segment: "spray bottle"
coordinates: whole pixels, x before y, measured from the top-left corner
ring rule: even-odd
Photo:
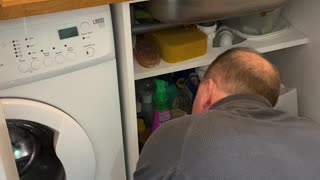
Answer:
[[[155,82],[155,87],[156,85],[155,91],[154,98],[153,96],[154,112],[154,119],[152,128],[152,132],[153,132],[163,124],[171,119],[171,116],[169,108],[169,99],[168,97],[166,87],[167,89],[167,82],[165,81],[156,79]]]

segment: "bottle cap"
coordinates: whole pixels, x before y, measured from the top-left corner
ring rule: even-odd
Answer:
[[[142,100],[144,104],[148,104],[152,103],[152,95],[144,95],[142,98]]]

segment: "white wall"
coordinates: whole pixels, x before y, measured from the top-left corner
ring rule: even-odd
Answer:
[[[299,109],[300,115],[310,117],[320,122],[320,21],[318,20],[320,15],[320,0],[289,0],[289,3],[284,12],[285,15],[294,26],[301,31],[308,37],[310,38],[310,44],[304,46],[287,49],[267,54],[280,70],[283,81],[289,86],[298,88]]]

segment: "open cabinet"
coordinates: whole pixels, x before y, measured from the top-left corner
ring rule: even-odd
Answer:
[[[251,47],[255,49],[271,58],[272,62],[279,67],[283,80],[289,87],[297,87],[299,95],[300,114],[304,116],[309,116],[317,119],[320,115],[316,109],[317,105],[319,106],[315,100],[314,96],[320,96],[320,93],[315,94],[320,86],[320,81],[317,85],[313,85],[318,81],[315,74],[317,71],[317,58],[316,53],[317,43],[317,32],[320,26],[314,27],[316,15],[317,10],[313,8],[319,7],[320,2],[313,0],[306,2],[302,2],[298,0],[290,0],[284,9],[284,14],[291,25],[289,29],[283,33],[269,37],[256,40],[247,40],[231,47]],[[179,71],[208,65],[212,63],[216,57],[230,47],[208,47],[205,55],[179,63],[171,64],[161,61],[160,65],[154,68],[148,69],[140,66],[136,61],[133,56],[131,20],[130,4],[141,2],[142,1],[133,1],[116,4],[112,6],[114,29],[116,40],[119,79],[121,97],[124,138],[125,146],[127,175],[128,179],[133,179],[133,175],[139,155],[138,150],[138,142],[135,87],[135,81],[142,79]],[[309,43],[309,38],[313,38],[311,45],[304,45]]]

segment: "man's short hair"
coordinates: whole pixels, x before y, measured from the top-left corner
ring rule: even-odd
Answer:
[[[227,93],[231,95],[240,94],[252,94],[259,95],[265,97],[274,107],[276,104],[279,96],[280,90],[280,83],[281,83],[278,71],[271,63],[269,63],[263,55],[252,49],[248,48],[235,48],[228,50],[216,58],[216,59],[209,67],[204,77],[206,79],[213,79],[218,85],[220,89]]]

